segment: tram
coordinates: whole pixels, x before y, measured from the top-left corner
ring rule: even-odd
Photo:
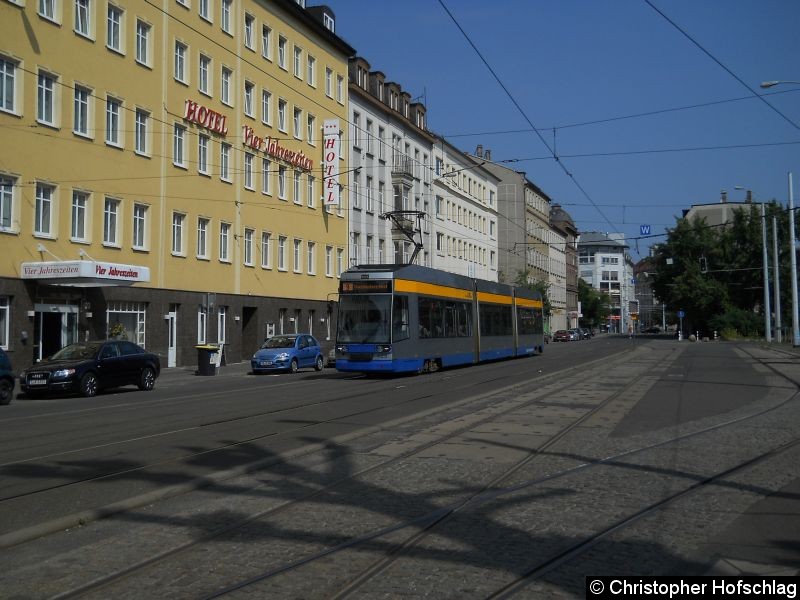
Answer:
[[[337,371],[383,373],[435,372],[443,368],[542,353],[544,345],[542,296],[537,292],[415,265],[359,265],[340,275],[338,322],[335,350]]]

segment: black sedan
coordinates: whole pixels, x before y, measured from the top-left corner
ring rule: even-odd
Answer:
[[[152,390],[160,371],[160,361],[157,355],[148,352],[132,342],[119,340],[78,343],[67,346],[48,358],[34,365],[20,374],[20,390],[28,395],[49,392],[77,392],[84,396],[89,397],[96,395],[99,390],[119,387],[126,385],[137,385],[140,390]]]

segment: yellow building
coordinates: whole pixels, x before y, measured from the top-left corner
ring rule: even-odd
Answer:
[[[122,335],[162,355],[164,367],[195,363],[198,342],[224,342],[226,361],[247,360],[266,335],[283,332],[311,332],[323,342],[333,340],[332,305],[340,272],[346,267],[347,215],[341,206],[323,205],[323,123],[332,120],[346,130],[347,60],[355,51],[333,32],[334,18],[328,9],[285,0],[0,0],[0,263],[0,346],[7,348],[18,369],[77,339]],[[346,143],[336,163],[346,171]]]

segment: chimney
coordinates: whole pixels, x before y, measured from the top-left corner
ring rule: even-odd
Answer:
[[[484,153],[483,158],[488,161],[491,160],[491,151],[490,149],[486,149],[486,150]]]
[[[483,154],[483,146],[480,144],[478,144],[475,153],[476,157],[481,158],[482,158]]]
[[[752,192],[751,190],[747,190],[746,194],[746,198],[745,202],[748,203],[752,203]]]
[[[727,191],[723,189],[722,191],[721,189],[721,197],[720,202],[723,203],[727,203]]]

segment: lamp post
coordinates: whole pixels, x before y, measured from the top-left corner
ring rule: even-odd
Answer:
[[[760,88],[767,89],[777,85],[784,84],[791,84],[800,85],[800,81],[778,80],[773,80],[769,81],[765,81],[760,84]]]
[[[766,226],[765,206],[762,202],[761,206],[762,248],[763,275],[764,295],[764,307],[765,329],[765,338],[767,342],[772,342],[771,327],[770,302],[769,293],[769,282]]]

